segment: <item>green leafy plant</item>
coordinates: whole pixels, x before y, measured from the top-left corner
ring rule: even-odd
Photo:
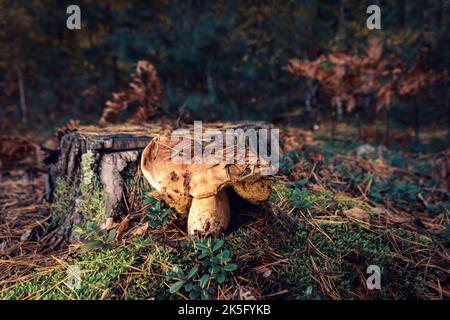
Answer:
[[[314,295],[313,292],[313,286],[311,285],[309,285],[306,289],[303,295],[300,295],[295,298],[298,300],[321,300],[321,297],[318,295]]]
[[[108,231],[105,230],[100,227],[99,224],[93,221],[88,221],[82,225],[75,225],[73,231],[78,239],[83,243],[83,247],[85,250],[104,249],[112,249],[112,244],[116,235],[116,231],[115,229]]]
[[[74,184],[70,182],[66,179],[62,177],[58,177],[56,180],[53,205],[52,218],[51,223],[48,228],[50,230],[54,229],[58,224],[63,216],[69,211],[75,200],[75,188]]]
[[[146,210],[149,221],[149,226],[153,228],[163,227],[169,224],[170,221],[175,218],[175,214],[173,210],[169,208],[164,208],[162,202],[156,199],[151,197],[144,199],[144,205],[148,206]]]
[[[235,264],[231,263],[231,253],[229,249],[225,248],[223,239],[215,240],[209,238],[206,240],[200,241],[195,243],[194,247],[196,251],[197,259],[197,264],[187,270],[182,269],[177,266],[173,269],[172,276],[177,281],[170,287],[169,292],[174,293],[183,290],[188,294],[190,299],[196,299],[200,297],[203,300],[207,300],[217,292],[217,286],[228,281],[230,273],[234,271],[239,267]]]
[[[93,170],[95,159],[93,152],[89,150],[81,156],[81,161],[82,177],[80,181],[80,190],[82,199],[80,211],[86,220],[90,221],[94,221],[98,224],[102,223],[105,218],[106,201],[102,190],[101,189],[101,184]]]
[[[280,160],[280,171],[284,174],[288,175],[292,173],[294,165],[299,161],[300,157],[298,152],[294,151],[289,151],[286,155],[282,155],[281,159]]]

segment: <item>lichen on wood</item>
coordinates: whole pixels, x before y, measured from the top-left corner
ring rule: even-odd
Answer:
[[[87,221],[93,221],[99,224],[103,223],[108,217],[120,215],[119,205],[123,195],[123,171],[131,164],[136,163],[140,153],[152,138],[168,128],[156,125],[152,126],[146,125],[139,126],[129,125],[113,125],[104,127],[88,126],[78,126],[75,131],[67,132],[61,137],[60,153],[56,163],[50,164],[49,197],[56,205],[57,209],[54,213],[59,224],[55,233],[55,241],[59,242],[61,238],[70,242],[76,240],[71,231],[74,225],[81,225]],[[72,190],[71,196],[61,200],[62,190],[62,181],[64,181],[64,186]],[[66,208],[64,213],[60,208]]]

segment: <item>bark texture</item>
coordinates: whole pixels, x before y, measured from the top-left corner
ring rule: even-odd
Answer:
[[[80,211],[83,201],[81,186],[83,179],[82,156],[89,152],[93,158],[91,169],[100,185],[101,191],[104,196],[105,204],[105,219],[111,216],[116,209],[123,194],[123,172],[130,164],[137,165],[141,152],[154,136],[166,132],[169,128],[155,125],[149,126],[114,125],[106,127],[86,126],[79,127],[76,131],[67,133],[61,138],[59,156],[56,162],[50,165],[50,170],[47,196],[49,201],[53,201],[58,177],[62,178],[75,186],[75,199],[68,209],[67,213],[61,219],[55,233],[57,241],[64,240],[73,241],[72,227],[83,222],[84,218]]]

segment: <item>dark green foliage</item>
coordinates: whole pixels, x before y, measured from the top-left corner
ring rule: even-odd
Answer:
[[[295,57],[315,59],[320,53],[341,49],[356,53],[363,53],[369,35],[366,28],[366,3],[347,1],[343,6],[337,1],[299,1],[254,3],[226,1],[203,2],[169,1],[133,1],[111,0],[99,2],[88,0],[78,1],[82,15],[82,30],[72,31],[65,29],[66,9],[70,1],[21,1],[3,10],[4,27],[0,28],[0,40],[2,44],[0,52],[0,83],[10,86],[4,97],[6,105],[14,107],[19,104],[15,69],[11,67],[19,58],[22,63],[26,86],[25,93],[31,113],[31,123],[48,130],[51,124],[57,126],[72,118],[88,121],[97,120],[100,110],[112,92],[126,87],[135,63],[142,58],[154,63],[162,79],[165,95],[162,107],[165,112],[172,113],[182,106],[196,118],[221,119],[271,119],[286,111],[303,110],[295,121],[301,122],[315,113],[304,108],[304,97],[309,89],[307,81],[295,79],[283,69],[289,59]],[[445,1],[413,3],[382,3],[382,30],[371,32],[386,39],[387,51],[394,52],[407,61],[416,61],[421,54],[421,48],[425,45],[431,48],[425,62],[439,69],[448,69],[448,51],[445,45]],[[446,99],[445,91],[438,88],[431,93],[435,99],[421,106],[425,126],[435,122],[443,125],[444,103],[436,103]],[[403,103],[396,103],[391,113],[394,122],[411,125],[409,113]],[[370,110],[363,110],[367,117],[373,116]],[[345,17],[339,17],[342,8]],[[21,112],[13,112],[17,118]]]
[[[389,290],[395,290],[397,298],[411,298],[413,294],[416,297],[427,294],[427,290],[421,273],[397,258],[395,252],[388,239],[389,232],[396,234],[403,241],[399,241],[402,251],[409,255],[408,248],[417,249],[417,240],[425,246],[430,243],[417,237],[404,230],[396,229],[387,232],[376,233],[365,230],[355,225],[342,224],[334,225],[324,225],[320,227],[331,239],[318,232],[314,232],[308,240],[309,231],[300,231],[296,233],[288,246],[282,248],[282,252],[286,254],[289,260],[287,268],[280,268],[280,279],[285,282],[291,293],[302,297],[307,294],[310,287],[315,287],[316,283],[312,277],[313,274],[336,275],[335,282],[337,291],[343,299],[353,299],[357,297],[352,294],[365,289],[365,282],[360,277],[358,270],[364,275],[368,265],[378,265],[382,269],[383,279],[383,290],[372,297],[387,297],[391,294]],[[315,249],[311,251],[307,241],[313,244]]]
[[[82,225],[74,225],[73,231],[77,239],[83,243],[83,248],[88,251],[98,249],[111,249],[114,240],[116,235],[116,230],[114,229],[107,232],[106,230],[102,229],[98,223],[94,221],[87,221]]]
[[[435,179],[433,173],[433,159],[427,158],[420,160],[413,158],[411,154],[407,155],[404,151],[397,149],[385,149],[381,154],[382,160],[376,152],[362,156],[367,165],[360,165],[356,159],[349,159],[356,155],[356,150],[363,144],[352,142],[336,142],[338,143],[326,144],[320,148],[315,148],[316,152],[323,153],[325,160],[314,162],[311,152],[308,148],[289,152],[283,159],[281,168],[283,173],[292,175],[292,168],[301,159],[307,159],[306,168],[311,171],[314,166],[316,172],[327,172],[322,178],[325,185],[330,188],[360,196],[362,191],[367,189],[366,197],[375,203],[392,205],[403,210],[413,210],[427,211],[432,217],[445,212],[449,206],[450,193],[441,191],[435,201],[427,202],[426,206],[420,198],[427,199],[433,197],[433,190],[439,187],[440,182]],[[311,205],[310,192],[304,187],[316,180],[309,181],[303,179],[289,184],[292,188],[284,190],[297,208],[308,209]],[[393,168],[388,175],[384,175],[377,171],[376,166],[377,161],[382,161]],[[338,177],[338,182],[330,177]],[[340,198],[339,204],[345,204]],[[330,193],[331,198],[335,196]]]
[[[76,194],[76,190],[74,184],[67,181],[66,179],[60,177],[56,179],[56,183],[54,195],[53,208],[52,219],[51,223],[47,229],[52,229],[57,226],[61,219],[67,212],[71,210],[71,206],[73,206],[75,199]]]
[[[183,291],[188,295],[190,299],[194,299],[201,298],[202,300],[212,298],[217,292],[217,286],[225,283],[229,281],[229,273],[239,268],[236,264],[231,263],[231,254],[230,250],[224,247],[225,241],[221,239],[208,238],[203,241],[199,241],[194,244],[195,256],[194,265],[184,270],[178,266],[175,266],[172,273],[168,276],[178,280],[170,287],[169,292],[174,293],[179,291]]]
[[[146,210],[149,221],[149,226],[153,228],[157,228],[166,226],[171,220],[175,218],[175,214],[173,209],[167,208],[163,208],[164,204],[160,201],[150,197],[144,199],[144,204],[148,206]]]
[[[27,281],[19,282],[13,285],[0,289],[0,297],[3,299],[48,299],[105,299],[120,298],[113,288],[120,282],[120,275],[128,271],[130,266],[137,260],[137,254],[144,246],[148,245],[148,241],[137,241],[136,243],[113,249],[98,250],[86,252],[80,255],[75,259],[67,262],[72,265],[76,265],[80,268],[81,276],[80,289],[76,290],[71,289],[65,284],[67,281],[67,270],[66,265],[60,265],[56,267],[48,269],[44,267],[36,269]]]

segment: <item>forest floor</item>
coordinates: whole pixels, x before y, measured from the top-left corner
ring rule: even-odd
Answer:
[[[58,214],[63,212],[72,195],[70,187],[60,181],[53,206],[44,201],[45,171],[38,162],[23,156],[12,161],[15,165],[2,167],[0,184],[0,299],[327,299],[450,299],[449,276],[450,211],[449,172],[450,153],[441,148],[440,137],[425,136],[421,145],[400,142],[400,147],[387,148],[372,141],[361,142],[354,131],[342,126],[338,131],[334,143],[325,131],[311,132],[293,128],[283,130],[284,154],[279,173],[274,177],[272,194],[268,203],[255,207],[236,199],[232,200],[233,216],[231,230],[222,238],[194,239],[186,235],[186,217],[181,217],[161,203],[147,196],[149,189],[139,170],[130,172],[122,205],[126,218],[110,233],[101,233],[93,222],[80,227],[81,241],[66,247],[48,246],[49,238]],[[367,285],[369,265],[377,265],[381,271],[381,289],[370,290]],[[24,141],[23,154],[32,154]],[[80,284],[75,289],[69,279]],[[392,140],[399,138],[393,130]]]

